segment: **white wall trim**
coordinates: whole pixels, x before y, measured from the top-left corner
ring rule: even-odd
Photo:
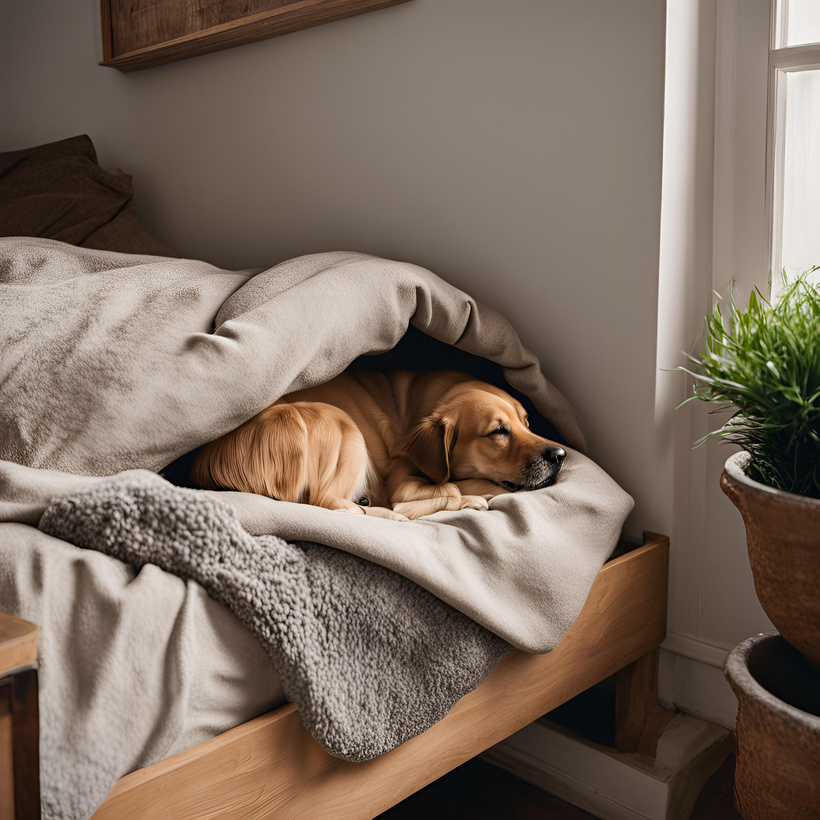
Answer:
[[[678,411],[671,409],[689,393],[680,373],[667,373],[683,361],[679,351],[691,348],[713,303],[713,289],[724,293],[732,277],[742,292],[765,283],[767,267],[765,243],[766,80],[768,67],[769,0],[667,0],[667,49],[658,336],[658,376],[656,384],[656,433],[667,447],[659,450],[657,463],[672,480],[657,487],[667,507],[668,531],[671,538],[668,633],[661,655],[660,692],[663,704],[733,727],[737,702],[721,671],[729,648],[749,635],[767,627],[756,597],[747,561],[742,520],[719,490],[719,477],[725,458],[733,451],[713,439],[694,451],[691,444],[724,422],[698,402]]]
[[[727,655],[731,647],[712,644],[694,637],[673,632],[669,632],[661,647],[671,653],[718,668],[722,669]]]
[[[537,721],[483,754],[483,759],[582,809],[607,820],[664,820],[666,807],[666,797],[663,780],[657,777],[652,777],[605,752],[568,737]]]
[[[482,758],[605,820],[682,820],[688,817],[704,783],[726,757],[734,742],[726,730],[692,717],[678,716],[669,725],[659,741],[655,761],[640,755],[618,752],[579,737],[547,721],[536,721],[486,752]]]
[[[708,643],[693,637],[672,632],[668,634],[661,648],[660,664],[661,676],[659,697],[665,708],[673,708],[704,719],[730,729],[734,729],[737,712],[737,700],[723,672],[723,667],[729,648]]]
[[[734,248],[736,156],[737,132],[737,76],[738,0],[719,0],[717,7],[715,52],[714,157],[712,257],[713,287],[720,292],[725,288],[728,271],[737,276]],[[743,281],[738,284],[745,289],[747,282]],[[708,301],[712,301],[710,293]]]

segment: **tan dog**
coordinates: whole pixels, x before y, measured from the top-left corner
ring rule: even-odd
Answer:
[[[566,456],[563,448],[530,432],[524,407],[505,391],[456,371],[438,371],[421,374],[398,370],[392,373],[347,372],[323,385],[287,395],[237,429],[200,450],[191,477],[201,487],[244,490],[280,499],[363,513],[362,495],[374,506],[367,512],[388,517],[417,518],[443,510],[488,509],[488,499],[505,492],[546,487],[554,481]]]

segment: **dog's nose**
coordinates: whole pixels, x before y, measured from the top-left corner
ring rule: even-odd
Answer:
[[[563,463],[566,456],[566,451],[562,448],[558,446],[551,446],[542,451],[542,458],[550,464],[560,467]]]

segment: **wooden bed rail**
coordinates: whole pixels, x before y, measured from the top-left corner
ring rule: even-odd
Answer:
[[[95,820],[130,818],[189,820],[201,818],[276,818],[280,820],[331,816],[335,820],[368,820],[588,688],[617,672],[617,743],[624,749],[642,749],[654,735],[651,726],[657,710],[657,649],[665,635],[667,595],[668,538],[646,532],[644,545],[610,560],[596,577],[582,612],[558,647],[544,656],[513,651],[477,689],[460,700],[442,721],[384,756],[365,763],[352,764],[327,755],[304,729],[295,704],[288,704],[192,748],[122,777],[94,815]],[[0,820],[38,818],[40,811],[36,652],[38,627],[0,613]]]
[[[652,681],[657,662],[657,648],[665,636],[667,598],[668,538],[647,532],[644,545],[609,561],[598,574],[581,614],[557,648],[546,655],[533,655],[518,651],[509,654],[476,690],[462,698],[441,722],[387,754],[365,763],[349,763],[327,755],[303,727],[296,706],[291,703],[183,752],[121,778],[93,820],[117,820],[121,818],[244,818],[368,820],[586,689],[624,668],[620,688],[631,682],[622,698],[620,732],[626,743],[640,742],[644,722],[654,706]]]

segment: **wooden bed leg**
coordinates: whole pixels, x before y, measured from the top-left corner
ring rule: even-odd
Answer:
[[[28,669],[13,676],[11,693],[12,711],[12,753],[15,820],[22,820],[40,818],[41,809],[40,800],[39,718],[38,678],[36,669]]]
[[[659,650],[656,648],[619,671],[616,676],[616,723],[615,744],[620,751],[635,752],[642,746],[641,741],[654,714],[658,709],[658,672]]]
[[[0,820],[39,820],[40,813],[39,750],[39,715],[37,669],[23,669],[0,680]]]
[[[35,625],[0,612],[0,785],[4,791],[0,795],[0,820],[12,817],[16,820],[40,820],[39,721],[38,679],[36,666],[38,629]]]

